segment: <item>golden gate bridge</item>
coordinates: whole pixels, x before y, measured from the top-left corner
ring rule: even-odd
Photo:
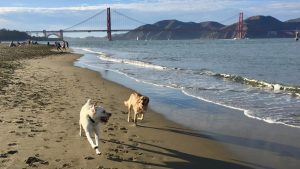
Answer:
[[[64,33],[89,32],[87,33],[94,32],[106,32],[108,40],[112,40],[112,32],[125,32],[135,30],[131,28],[130,27],[136,26],[144,25],[145,23],[141,21],[135,19],[115,10],[111,10],[110,8],[107,8],[84,20],[74,25],[64,29],[58,30],[54,30],[32,31],[26,31],[26,33],[30,35],[33,34],[37,34],[42,33],[45,38],[47,38],[52,35],[58,36],[57,37],[61,40],[63,40],[63,37]],[[113,25],[118,28],[116,29],[112,29],[112,14],[114,14],[114,20]],[[131,23],[127,22],[131,21]],[[131,26],[127,26],[125,25],[129,25]]]
[[[44,38],[48,39],[52,35],[57,36],[59,40],[63,40],[64,33],[89,32],[87,33],[94,32],[106,32],[107,36],[106,36],[109,41],[113,40],[112,39],[112,32],[117,32],[140,31],[166,31],[164,32],[179,31],[183,32],[192,31],[199,31],[199,29],[190,29],[186,28],[178,29],[166,29],[168,28],[160,29],[153,29],[155,28],[150,29],[140,28],[139,26],[143,25],[147,25],[147,23],[140,21],[122,13],[118,11],[107,8],[80,22],[64,29],[58,30],[53,30],[31,31],[26,31],[26,33],[30,35],[34,34],[38,34],[42,33]],[[235,39],[244,39],[247,32],[247,28],[245,26],[244,20],[244,16],[243,12],[240,12],[238,21],[236,24],[236,28],[234,34]],[[237,16],[230,17],[231,20]],[[227,31],[225,29],[217,31]],[[258,32],[259,30],[253,30]],[[134,27],[135,29],[131,28]],[[291,31],[295,30],[288,30]]]

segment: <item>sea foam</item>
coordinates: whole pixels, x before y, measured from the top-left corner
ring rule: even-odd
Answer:
[[[165,70],[166,68],[166,67],[149,63],[143,62],[144,61],[132,60],[126,59],[114,58],[109,56],[102,52],[93,51],[93,50],[86,48],[81,49],[83,50],[92,53],[98,54],[98,58],[104,61],[108,61],[117,63],[121,63],[133,65],[141,67],[153,69],[160,70]]]

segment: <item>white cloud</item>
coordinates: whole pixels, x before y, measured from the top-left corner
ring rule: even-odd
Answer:
[[[300,8],[300,2],[291,2],[287,3],[275,3],[271,4],[269,8],[276,10],[278,9],[283,10],[299,10]]]
[[[63,7],[53,8],[35,7],[0,7],[0,14],[11,13],[53,13],[62,12],[79,11],[89,11],[94,10],[105,9],[100,7],[102,6],[91,6],[83,7],[85,6],[81,6],[79,7]]]
[[[0,19],[0,25],[10,25],[15,23],[13,21],[1,18]]]
[[[108,5],[113,9],[124,9],[142,11],[162,11],[160,12],[167,11],[212,11],[222,9],[231,5],[237,1],[233,0],[151,0],[141,1],[128,3],[124,3],[118,2],[110,4]],[[0,7],[0,14],[11,13],[52,13],[67,12],[86,11],[90,11],[101,10],[105,9],[109,6],[104,4],[97,5],[90,6],[86,5],[82,6],[64,7],[54,7],[50,8],[42,7],[19,7],[21,6],[13,7]]]
[[[105,9],[109,6],[113,9],[124,9],[136,11],[159,12],[171,12],[169,11],[178,12],[187,12],[198,11],[203,12],[212,11],[216,11],[224,9],[240,9],[244,8],[246,9],[261,10],[265,9],[284,10],[300,10],[300,2],[290,2],[280,3],[277,1],[272,1],[268,3],[248,0],[144,0],[142,1],[127,2],[115,1],[107,6],[106,4],[92,5],[73,6],[65,7],[24,7],[20,6],[10,7],[0,7],[0,14],[11,13],[62,13],[67,12],[90,11],[97,11]]]
[[[299,17],[300,11],[300,2],[274,2],[272,3],[260,5],[253,5],[246,8],[246,11],[248,11],[254,14],[260,14],[276,16],[280,18],[283,17],[283,20],[285,17],[283,16],[288,16],[294,18]]]
[[[143,11],[175,11],[173,12],[179,11],[177,12],[184,11],[212,11],[220,9],[232,4],[228,3],[233,1],[231,0],[160,0],[158,1],[145,1],[136,3],[120,4],[113,4],[109,5],[113,8],[120,9],[127,9]]]

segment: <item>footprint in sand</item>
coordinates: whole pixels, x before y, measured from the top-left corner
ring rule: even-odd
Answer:
[[[29,165],[29,166],[36,167],[37,167],[37,163],[38,164],[48,165],[50,163],[47,161],[43,160],[36,157],[28,157],[27,161],[26,159],[25,162],[25,163]]]
[[[51,139],[45,138],[42,139],[45,141],[49,141]]]
[[[51,148],[48,146],[43,146],[43,148],[47,149]]]
[[[114,137],[117,135],[111,133],[107,136]]]
[[[9,143],[8,146],[16,146],[18,144],[16,143]]]
[[[70,163],[66,163],[62,165],[62,168],[68,168],[66,167],[70,168],[72,165]]]
[[[5,153],[1,154],[0,153],[0,158],[8,158],[9,155],[12,155],[18,153],[18,151],[16,150],[11,150]]]
[[[120,130],[124,131],[129,130],[125,127],[120,127]]]
[[[96,158],[88,156],[83,158],[86,160],[92,160]]]
[[[37,134],[28,134],[28,137],[33,137]]]

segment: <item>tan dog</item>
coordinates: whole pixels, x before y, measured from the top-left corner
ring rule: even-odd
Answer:
[[[130,122],[131,112],[132,108],[134,112],[134,116],[133,120],[136,126],[137,121],[138,120],[136,119],[143,120],[144,116],[144,114],[147,110],[149,102],[149,98],[138,93],[133,93],[133,95],[132,93],[127,101],[124,101],[125,106],[127,106],[128,110],[128,117],[127,121]]]

